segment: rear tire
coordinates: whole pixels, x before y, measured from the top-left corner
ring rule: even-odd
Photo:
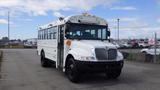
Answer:
[[[69,58],[66,64],[66,74],[69,80],[75,83],[77,83],[78,82],[80,77],[79,78],[80,75],[79,71],[77,69],[77,64],[76,66],[75,62],[73,58]]]
[[[48,61],[45,57],[45,55],[43,51],[41,54],[41,66],[44,67],[49,67],[50,66]]]
[[[119,77],[121,73],[121,69],[111,69],[106,71],[106,76],[111,79],[115,79]]]

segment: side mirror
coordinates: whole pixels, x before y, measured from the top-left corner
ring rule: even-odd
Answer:
[[[110,30],[107,31],[107,36],[110,37],[111,33],[110,35]]]

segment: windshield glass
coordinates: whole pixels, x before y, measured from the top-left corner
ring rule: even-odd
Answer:
[[[93,25],[79,24],[70,24],[67,31],[66,32],[66,38],[69,39],[76,39],[91,40],[106,40],[107,38],[107,26]]]

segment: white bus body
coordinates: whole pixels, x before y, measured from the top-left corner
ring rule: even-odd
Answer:
[[[55,22],[50,23],[43,26],[38,27],[38,38],[37,49],[38,53],[41,57],[41,63],[43,67],[49,66],[50,64],[50,60],[54,62],[55,62],[56,68],[58,68],[64,71],[67,75],[70,80],[74,82],[78,81],[79,77],[80,76],[82,72],[88,72],[92,71],[101,72],[105,72],[107,76],[112,78],[116,78],[120,75],[122,67],[123,67],[123,55],[117,50],[116,46],[110,43],[109,40],[110,33],[108,27],[108,23],[103,19],[92,15],[88,15],[84,14],[83,15],[79,15],[71,16],[65,18],[61,18]]]

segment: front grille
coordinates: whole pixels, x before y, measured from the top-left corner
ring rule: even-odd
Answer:
[[[116,59],[117,55],[117,50],[115,49],[109,49],[108,52],[108,59],[110,60],[112,60]]]
[[[107,54],[107,50],[104,48],[97,48],[95,49],[96,57],[98,60],[107,60],[108,58]]]
[[[105,48],[96,48],[95,50],[96,58],[99,60],[112,60],[116,59],[117,55],[117,50],[115,49],[108,49],[108,50]]]

